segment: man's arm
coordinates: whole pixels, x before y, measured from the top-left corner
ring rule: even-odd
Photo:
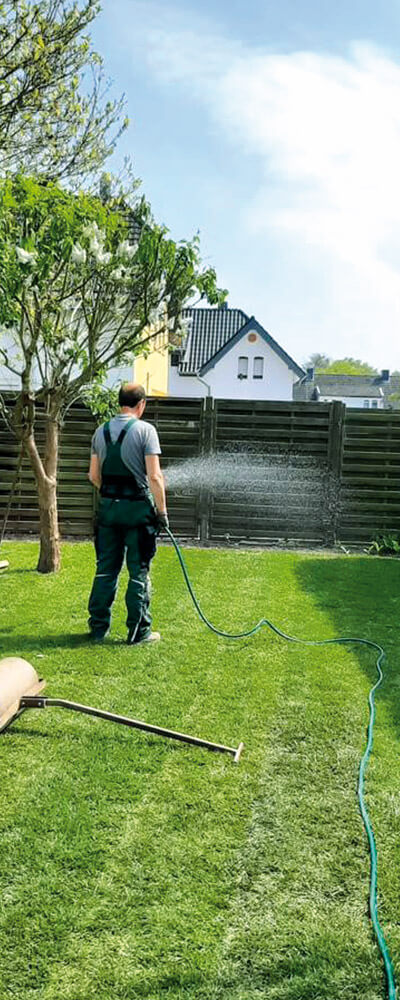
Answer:
[[[159,457],[158,455],[146,455],[145,457],[146,471],[150,489],[154,498],[158,513],[163,514],[167,513],[164,479],[160,466]]]
[[[88,475],[89,481],[99,490],[101,486],[101,470],[98,456],[96,454],[92,453],[90,460],[90,465]]]

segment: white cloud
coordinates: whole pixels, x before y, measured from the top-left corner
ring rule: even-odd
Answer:
[[[248,194],[244,223],[253,233],[274,232],[279,247],[287,239],[300,255],[314,251],[316,274],[322,266],[336,275],[335,293],[338,316],[344,321],[353,285],[359,300],[352,305],[364,318],[365,352],[377,356],[376,323],[381,328],[378,334],[390,344],[400,327],[400,66],[384,52],[361,43],[355,43],[344,57],[313,52],[271,53],[232,42],[216,32],[208,22],[186,19],[163,6],[134,4],[142,14],[140,21],[148,66],[164,85],[179,86],[208,108],[211,118],[243,154],[259,158],[260,178],[258,189]],[[343,274],[343,288],[338,287],[337,274]],[[400,367],[400,343],[397,363]]]

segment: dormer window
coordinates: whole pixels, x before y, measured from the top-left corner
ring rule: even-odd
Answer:
[[[253,363],[253,379],[262,379],[264,374],[264,357],[255,357]]]
[[[240,356],[238,359],[238,379],[247,379],[248,375],[248,356]]]

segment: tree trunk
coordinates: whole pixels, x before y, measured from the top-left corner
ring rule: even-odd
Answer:
[[[49,573],[56,572],[60,569],[61,559],[56,484],[46,478],[42,483],[38,483],[40,526],[40,550],[37,571],[41,573]]]
[[[39,454],[32,428],[25,440],[25,447],[34,473],[38,494],[40,521],[40,549],[37,570],[41,573],[50,573],[59,571],[61,560],[57,497],[57,473],[59,428],[58,421],[51,414],[47,414],[45,429],[45,448],[43,462]]]
[[[57,485],[58,450],[59,442],[59,425],[55,415],[50,409],[46,419],[45,434],[45,447],[43,464],[45,473],[44,481],[38,483],[40,522],[40,550],[37,568],[38,572],[45,573],[57,572],[60,568],[61,560],[59,527],[58,522]]]

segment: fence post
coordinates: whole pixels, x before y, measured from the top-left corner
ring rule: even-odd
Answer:
[[[200,452],[201,456],[206,456],[211,454],[213,441],[214,408],[214,400],[208,395],[204,400],[204,404],[201,417]],[[211,494],[206,486],[202,486],[199,494],[198,509],[200,542],[204,544],[208,542],[210,535],[211,505]]]
[[[328,468],[326,498],[327,510],[326,533],[326,542],[330,545],[336,545],[340,508],[340,499],[344,445],[345,418],[346,410],[345,404],[339,401],[331,402],[329,425],[328,450],[327,462]]]

